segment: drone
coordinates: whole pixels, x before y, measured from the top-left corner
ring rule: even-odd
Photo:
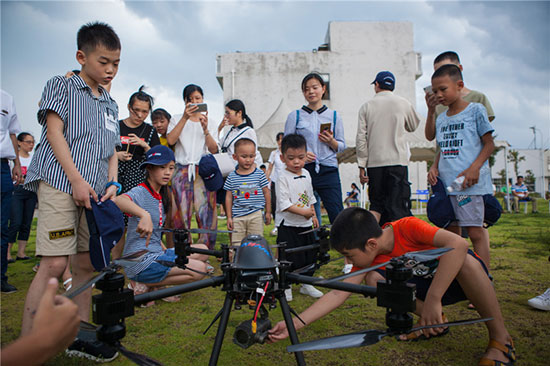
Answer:
[[[211,287],[219,287],[226,293],[223,305],[203,334],[204,334],[219,320],[218,327],[209,362],[210,366],[217,365],[232,309],[239,310],[246,305],[253,311],[253,317],[236,326],[233,336],[233,343],[244,349],[266,341],[271,325],[268,315],[279,303],[292,345],[286,349],[294,354],[298,366],[306,365],[303,351],[363,346],[376,343],[384,337],[408,333],[429,327],[434,328],[477,323],[491,319],[475,319],[413,328],[413,319],[411,314],[415,309],[415,285],[406,283],[413,276],[410,264],[435,260],[449,250],[445,248],[409,253],[376,266],[326,280],[302,274],[330,262],[329,227],[322,226],[311,230],[316,232],[316,243],[296,248],[288,248],[285,242],[271,247],[261,235],[250,235],[243,239],[239,246],[221,245],[221,250],[192,248],[189,233],[213,232],[205,229],[173,229],[176,258],[175,262],[162,262],[162,264],[187,269],[188,258],[191,254],[198,253],[221,258],[221,275],[217,276],[200,272],[208,277],[195,282],[163,289],[134,296],[132,291],[124,288],[124,276],[116,272],[127,261],[137,260],[143,253],[139,252],[119,259],[103,269],[95,278],[67,293],[67,297],[73,297],[93,284],[103,293],[92,296],[93,312],[93,322],[99,325],[95,328],[98,339],[114,347],[138,365],[161,365],[159,362],[127,350],[119,342],[125,335],[125,318],[134,315],[134,307],[150,301]],[[371,330],[304,343],[299,342],[292,314],[305,324],[287,302],[284,292],[293,283],[301,283],[361,294],[366,297],[377,297],[377,306],[386,307],[386,331]],[[386,265],[386,280],[378,283],[377,287],[347,283],[340,280],[376,269]],[[316,261],[303,268],[292,270],[292,263],[287,260],[287,255],[302,251],[316,251]],[[278,259],[273,254],[272,249],[278,249]],[[92,324],[85,323],[89,327],[96,327]],[[231,250],[235,253],[231,259]]]

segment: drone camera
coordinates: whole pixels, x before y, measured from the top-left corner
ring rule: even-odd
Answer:
[[[246,349],[256,343],[263,344],[268,336],[268,330],[271,329],[271,321],[267,318],[259,318],[257,321],[256,330],[254,333],[252,324],[253,320],[251,319],[243,322],[236,327],[233,338],[233,342],[242,348]]]
[[[124,318],[134,315],[134,296],[133,291],[124,288],[124,276],[118,273],[114,273],[97,282],[96,287],[103,293],[92,296],[93,319],[94,323],[104,325],[111,325],[116,324],[124,320]]]

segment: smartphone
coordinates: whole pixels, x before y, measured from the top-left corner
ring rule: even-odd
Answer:
[[[195,111],[198,112],[207,112],[207,104],[205,103],[202,103],[198,104],[191,104],[191,106],[196,106],[199,108]]]
[[[331,124],[333,123],[321,123],[320,128],[320,133],[323,133],[325,131],[330,131],[331,129]]]
[[[434,92],[432,90],[432,86],[430,85],[428,86],[427,86],[423,88],[425,92],[426,93],[430,93]]]

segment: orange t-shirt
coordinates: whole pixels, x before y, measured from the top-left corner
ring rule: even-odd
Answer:
[[[394,235],[394,247],[392,253],[377,256],[372,262],[372,266],[389,261],[391,258],[398,257],[406,253],[423,250],[436,249],[433,245],[433,239],[439,228],[432,225],[422,220],[415,217],[406,217],[389,223],[386,223],[383,227],[383,229],[391,225]],[[352,272],[361,269],[361,268],[353,266]]]

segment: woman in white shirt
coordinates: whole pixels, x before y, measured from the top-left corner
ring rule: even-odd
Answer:
[[[203,103],[203,92],[200,86],[190,84],[183,89],[183,97],[186,107],[183,114],[173,116],[168,127],[167,141],[169,145],[175,145],[174,150],[176,161],[176,170],[172,179],[172,191],[174,195],[175,205],[173,212],[174,228],[190,228],[192,215],[194,210],[198,228],[217,230],[216,193],[205,190],[204,182],[198,173],[198,164],[202,156],[208,153],[216,153],[218,149],[217,143],[213,136],[216,132],[216,126],[208,122],[208,113],[199,113],[197,104]],[[206,244],[208,248],[213,249],[216,241],[216,233],[201,234],[198,242]]]
[[[276,204],[276,198],[275,187],[277,180],[277,178],[281,171],[285,169],[285,163],[281,159],[281,143],[284,136],[284,132],[280,132],[276,134],[277,149],[272,151],[268,160],[269,166],[266,175],[268,179],[271,183],[271,210],[273,217],[273,221],[275,220]],[[273,236],[277,235],[277,227],[274,227],[271,232],[272,237]]]

